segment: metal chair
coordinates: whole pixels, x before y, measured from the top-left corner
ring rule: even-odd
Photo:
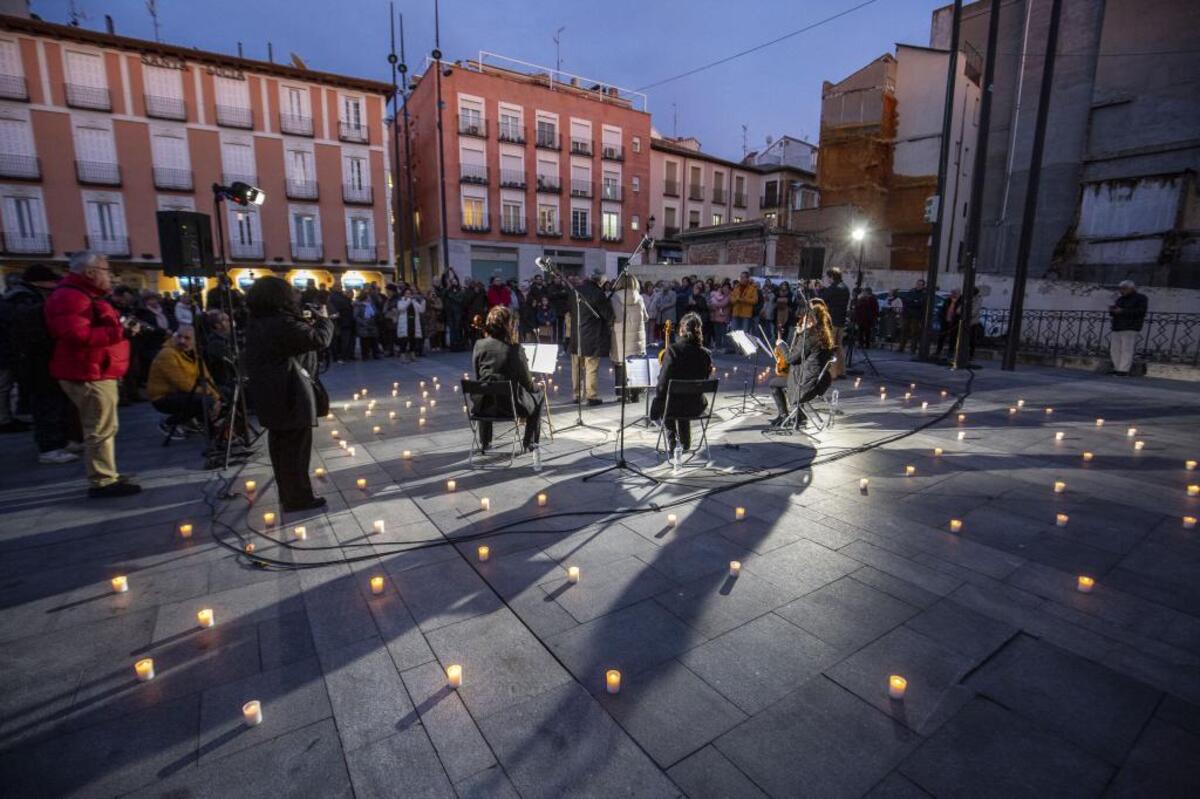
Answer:
[[[720,380],[712,379],[694,379],[690,380],[672,379],[668,381],[662,416],[657,422],[659,430],[656,442],[656,452],[671,455],[664,447],[667,440],[668,424],[674,422],[699,422],[701,431],[700,439],[695,449],[698,453],[703,448],[705,452],[705,461],[711,460],[707,436],[707,432],[715,406]],[[672,414],[672,399],[678,400],[685,397],[697,397],[706,398],[705,407],[702,412],[693,414]]]
[[[779,427],[780,431],[797,432],[815,438],[814,433],[821,433],[833,428],[838,410],[839,394],[838,389],[832,389],[832,380],[825,392],[797,405],[792,409]],[[818,385],[825,379],[829,371],[838,360],[835,355],[823,367],[817,378]],[[807,426],[802,428],[798,426],[798,418],[802,411],[807,420]]]
[[[521,419],[518,414],[515,393],[515,384],[511,381],[500,381],[482,382],[474,380],[462,379],[461,386],[464,408],[472,434],[472,441],[469,454],[469,465],[474,468],[476,451],[482,448],[479,424],[484,421],[493,425],[493,443],[507,435],[513,436],[507,465],[511,466],[520,452],[521,443],[520,428]],[[472,408],[479,406],[484,398],[492,398],[494,407],[503,408],[506,401],[509,413],[494,413],[482,414],[475,412]],[[503,431],[496,431],[497,423],[505,424]]]

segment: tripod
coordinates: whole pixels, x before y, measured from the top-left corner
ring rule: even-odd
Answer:
[[[662,482],[627,462],[625,455],[625,416],[628,399],[628,368],[623,363],[620,402],[620,418],[617,433],[616,460],[614,464],[582,478],[583,483],[612,471],[625,470],[656,484]],[[647,232],[631,255],[618,279],[618,283],[622,283],[622,304],[623,310],[622,319],[621,342],[623,355],[627,338],[630,310],[629,296],[633,279],[629,271],[631,262],[647,249],[652,243],[649,233],[655,221],[651,217],[647,225]],[[643,324],[640,318],[638,323]]]
[[[861,374],[861,370],[852,369],[856,341],[858,336],[858,326],[854,311],[854,303],[861,297],[863,277],[862,267],[863,251],[863,244],[860,240],[855,288],[851,294],[847,304],[846,319],[846,336],[848,341],[846,347],[847,358],[845,374]],[[864,347],[862,354],[870,376],[879,377],[879,373]]]
[[[587,301],[582,299],[578,290],[572,286],[560,270],[556,270],[552,260],[545,257],[535,258],[535,264],[546,273],[557,278],[570,289],[574,298],[574,308],[571,325],[572,343],[576,350],[580,349],[579,334],[581,330],[580,318],[581,308],[586,307],[592,315],[599,319],[603,318]],[[584,374],[577,373],[576,369],[584,369],[582,355],[577,355],[576,360],[572,362],[572,375],[577,417],[575,422],[563,428],[559,428],[559,432],[577,428],[585,428],[608,434],[605,428],[587,423],[583,420],[582,413]]]

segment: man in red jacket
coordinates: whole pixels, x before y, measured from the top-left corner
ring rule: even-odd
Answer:
[[[133,495],[141,491],[140,486],[122,477],[116,467],[115,440],[118,429],[118,382],[128,369],[131,352],[125,327],[115,309],[104,298],[112,288],[111,270],[105,256],[91,251],[80,251],[71,256],[69,273],[50,296],[45,305],[46,325],[55,346],[48,369],[78,410],[84,432],[85,458],[89,482],[88,496],[97,498]]]

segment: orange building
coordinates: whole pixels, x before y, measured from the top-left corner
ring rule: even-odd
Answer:
[[[550,255],[566,272],[578,273],[599,268],[614,276],[644,234],[650,207],[650,114],[635,107],[639,99],[617,88],[526,65],[517,70],[477,61],[443,62],[442,89],[448,263],[464,280],[470,275],[487,282],[494,275],[525,280],[536,272],[534,258]],[[443,266],[435,74],[432,67],[416,80],[409,102],[415,208],[417,270],[423,280],[440,272]]]
[[[297,282],[382,281],[394,262],[389,210],[387,129],[383,117],[391,85],[26,19],[0,15],[0,188],[4,271],[18,270],[33,261],[63,264],[70,252],[87,248],[107,253],[122,284],[169,290],[179,289],[177,281],[161,277],[156,211],[176,209],[213,213],[211,184],[240,180],[264,189],[268,201],[260,207],[224,209],[231,275],[241,283],[269,271]]]

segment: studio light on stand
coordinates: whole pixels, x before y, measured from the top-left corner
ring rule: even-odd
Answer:
[[[861,296],[863,280],[863,265],[865,245],[868,229],[865,224],[858,223],[850,231],[850,240],[858,245],[855,286],[854,291],[850,293],[850,297],[846,311],[846,357],[845,374],[862,374],[861,370],[852,369],[856,342],[858,338],[858,328],[854,305]],[[877,377],[879,373],[872,362],[869,355],[864,347],[861,353],[870,374]]]

